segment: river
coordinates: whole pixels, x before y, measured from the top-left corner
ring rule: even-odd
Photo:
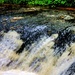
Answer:
[[[75,24],[75,17],[71,14],[75,14],[75,12],[73,11],[54,10],[53,10],[51,8],[51,10],[31,13],[24,13],[14,14],[12,13],[0,15],[0,70],[3,71],[16,70],[26,71],[33,72],[39,75],[74,75],[75,73],[75,50],[75,27],[74,22]],[[12,72],[11,75],[13,75]]]

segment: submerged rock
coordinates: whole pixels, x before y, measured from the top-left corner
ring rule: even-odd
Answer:
[[[8,25],[4,26],[3,24],[0,24],[0,32],[3,31],[7,32],[8,30],[9,32],[9,26]]]

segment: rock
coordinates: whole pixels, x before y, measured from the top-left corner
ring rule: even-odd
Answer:
[[[27,12],[31,12],[40,11],[42,9],[39,7],[31,7],[29,8],[21,8],[17,11],[18,13]]]
[[[64,20],[68,20],[66,21],[70,20],[73,20],[75,18],[69,15],[65,15]]]
[[[0,23],[0,31],[8,32],[9,31],[12,24],[10,23],[6,20],[3,21],[3,19]]]
[[[24,19],[24,17],[14,17],[10,19],[11,22],[15,22],[19,20]]]

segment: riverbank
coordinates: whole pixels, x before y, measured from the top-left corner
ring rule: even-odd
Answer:
[[[51,9],[58,10],[72,11],[75,11],[75,8],[73,7],[57,7],[43,6],[33,6],[29,5],[28,6],[26,5],[11,4],[1,4],[0,7],[0,14],[14,13],[28,13],[29,11],[29,13],[33,12],[37,12],[49,10]]]

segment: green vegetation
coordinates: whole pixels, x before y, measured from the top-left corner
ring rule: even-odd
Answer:
[[[4,3],[4,0],[0,0],[0,3]]]
[[[3,3],[15,4],[27,3],[27,0],[1,0],[5,2]]]
[[[75,0],[0,0],[0,2],[1,4],[6,3],[15,4],[19,4],[32,5],[44,5],[42,6],[48,5],[52,7],[57,6],[75,6]]]

